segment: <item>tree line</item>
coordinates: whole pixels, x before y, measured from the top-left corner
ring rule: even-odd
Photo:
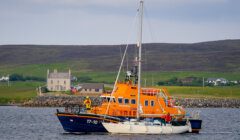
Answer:
[[[46,79],[41,77],[31,76],[24,76],[20,74],[12,74],[9,76],[9,80],[12,81],[46,81]]]

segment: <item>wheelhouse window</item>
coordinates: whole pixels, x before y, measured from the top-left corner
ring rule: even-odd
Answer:
[[[123,98],[118,98],[118,103],[122,104],[123,100]]]
[[[147,106],[148,106],[148,100],[145,100],[144,105]]]
[[[105,97],[101,97],[103,102],[107,102],[107,98]]]
[[[124,99],[124,103],[127,104],[129,104],[129,99]]]
[[[152,99],[151,104],[151,106],[155,106],[155,103]]]
[[[136,100],[135,99],[131,99],[131,104],[136,104]]]

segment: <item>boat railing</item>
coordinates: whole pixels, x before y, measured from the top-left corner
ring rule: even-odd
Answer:
[[[65,107],[64,112],[66,113],[77,114],[82,113],[86,113],[86,111],[87,111],[85,107],[80,105],[69,105]]]
[[[160,93],[160,90],[159,89],[149,88],[142,88],[142,94],[151,95],[152,96],[156,95]]]

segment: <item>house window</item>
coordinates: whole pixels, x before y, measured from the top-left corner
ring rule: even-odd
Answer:
[[[84,90],[87,91],[87,89]]]
[[[136,104],[136,100],[135,99],[131,99],[131,104]]]
[[[152,99],[151,104],[152,107],[153,105],[154,107],[155,103]]]
[[[145,104],[144,102],[145,106],[148,106],[148,100],[145,100]]]
[[[59,85],[59,80],[57,82]]]
[[[66,84],[66,81],[64,81],[64,84]]]
[[[99,92],[99,89],[95,89],[95,92]]]
[[[122,98],[118,98],[118,103],[122,104],[123,100]]]
[[[124,103],[127,104],[129,104],[129,99],[124,99]]]
[[[51,84],[53,84],[53,80],[51,80]]]

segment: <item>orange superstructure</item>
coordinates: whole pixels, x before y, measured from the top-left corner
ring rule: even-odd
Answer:
[[[107,115],[111,116],[124,117],[135,117],[137,112],[137,96],[138,96],[137,92],[138,90],[136,85],[135,85],[131,83],[133,82],[130,81],[123,83],[118,83],[116,86],[115,90],[112,95],[110,94],[104,94],[101,96],[102,100],[103,101],[101,105],[97,107],[93,107],[90,112],[90,113]],[[185,113],[185,111],[182,107],[178,106],[175,106],[173,101],[171,97],[165,88],[161,89],[153,88],[143,88],[141,89],[140,100],[140,116],[143,117],[152,117],[156,118],[157,117],[161,118],[169,112],[172,116],[176,118],[180,118],[184,117]]]

